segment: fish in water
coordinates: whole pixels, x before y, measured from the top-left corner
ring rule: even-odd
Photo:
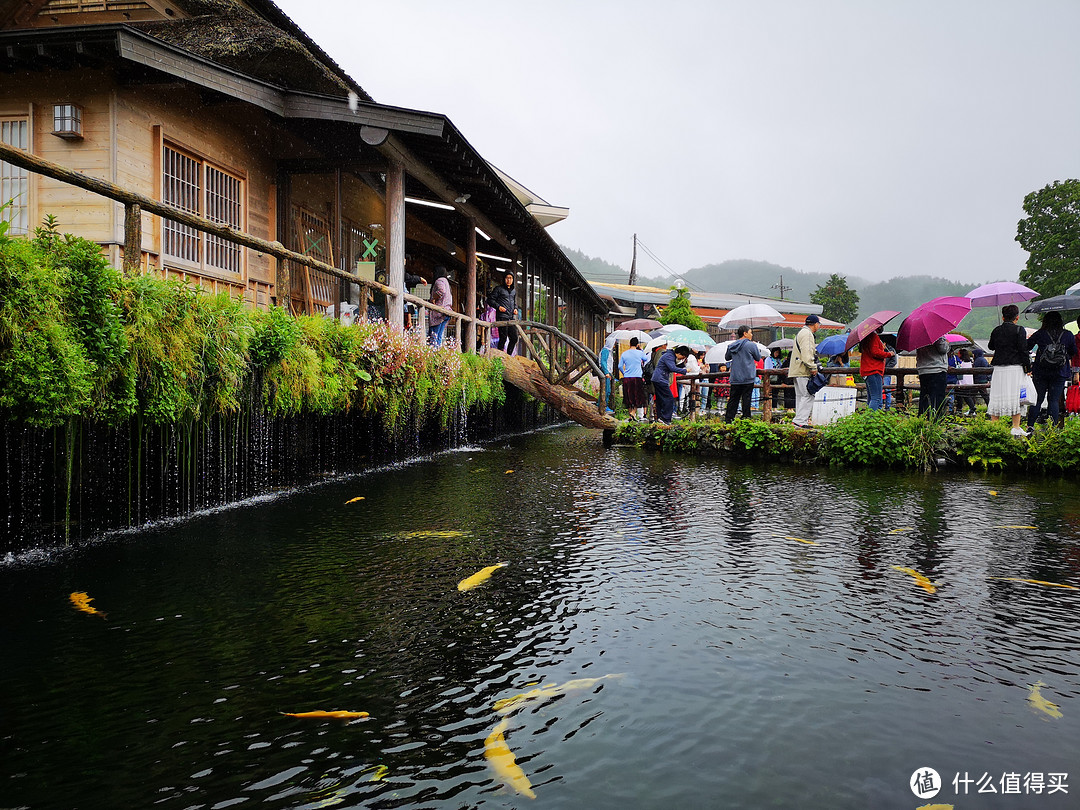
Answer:
[[[1000,525],[993,528],[1002,529],[1029,529],[1034,530],[1038,528],[1036,526],[1022,525]]]
[[[75,608],[80,611],[88,614],[106,617],[105,613],[93,607],[88,604],[94,599],[85,592],[72,592],[69,598]]]
[[[396,535],[398,538],[407,539],[432,538],[451,538],[464,536],[466,532],[455,530],[419,530],[408,532],[402,532]]]
[[[504,735],[508,725],[508,720],[504,718],[494,728],[485,741],[485,756],[496,775],[506,786],[523,795],[532,799],[536,798],[529,779],[517,764],[514,756],[506,743]]]
[[[897,566],[892,566],[894,570],[908,574],[914,578],[917,584],[927,592],[932,594],[936,592],[936,586],[924,575],[910,568]]]
[[[997,496],[998,494],[998,492],[993,490],[990,490],[989,493],[990,496]]]
[[[1012,577],[991,577],[990,579],[1002,581],[1011,581],[1069,589],[1080,590],[1080,588],[1071,585],[1033,579],[1028,579]]]
[[[945,804],[937,803],[935,804],[930,804],[921,806],[915,810],[954,810],[954,805],[950,804]]]
[[[902,527],[890,531],[889,534],[895,534],[902,533],[908,531],[912,529],[912,527]]]
[[[505,474],[513,474],[515,471],[513,469],[509,469],[505,471]]]
[[[309,719],[352,719],[369,717],[369,713],[365,712],[339,711],[307,711],[309,712],[289,713],[280,713],[286,716]]]
[[[791,540],[805,544],[814,545],[819,544],[815,541],[814,541],[792,536],[785,536],[785,539]]]
[[[501,714],[506,714],[516,710],[529,701],[543,702],[570,691],[593,688],[604,680],[609,679],[621,678],[623,673],[615,673],[595,678],[575,679],[562,684],[549,684],[508,698],[497,700],[492,707]]]
[[[1032,705],[1036,709],[1054,718],[1062,718],[1063,716],[1058,705],[1043,697],[1040,690],[1046,684],[1040,680],[1030,686],[1030,691],[1027,699]]]
[[[346,505],[354,503],[365,499],[365,496],[358,496],[346,501]]]
[[[486,567],[459,582],[457,587],[459,591],[465,591],[473,589],[490,578],[496,570],[508,564],[504,562],[498,564]]]
[[[382,765],[378,765],[364,771],[361,773],[373,772],[369,780],[370,781],[381,781],[389,772],[388,766]]]

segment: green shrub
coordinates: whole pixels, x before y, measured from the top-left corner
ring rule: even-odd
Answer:
[[[1000,469],[1018,460],[1023,450],[1023,443],[1011,434],[1011,422],[1006,420],[991,421],[987,419],[975,419],[968,422],[966,430],[961,432],[956,440],[956,455],[972,466],[979,466],[985,469]]]
[[[834,464],[873,466],[903,466],[907,461],[907,450],[901,426],[904,418],[894,411],[862,409],[822,428],[823,454]]]

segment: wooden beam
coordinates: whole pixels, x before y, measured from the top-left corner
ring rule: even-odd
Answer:
[[[477,282],[476,231],[475,220],[469,218],[466,222],[468,231],[466,241],[466,260],[466,291],[464,311],[471,317],[475,317],[477,311],[476,290]],[[469,320],[466,327],[464,344],[468,353],[474,353],[476,349],[476,322]]]
[[[401,296],[405,289],[405,207],[404,198],[405,170],[403,164],[395,162],[391,164],[386,174],[386,204],[388,220],[387,226],[389,237],[387,256],[388,283],[394,292],[387,300],[387,321],[393,326],[401,330],[404,326],[403,302]]]

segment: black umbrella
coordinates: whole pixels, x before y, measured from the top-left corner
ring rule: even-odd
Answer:
[[[1023,313],[1036,313],[1052,311],[1057,311],[1080,310],[1080,295],[1074,294],[1066,294],[1033,301],[1024,309]]]

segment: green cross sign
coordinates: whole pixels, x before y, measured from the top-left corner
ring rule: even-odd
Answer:
[[[324,236],[320,236],[316,239],[313,234],[305,233],[303,235],[307,244],[303,252],[306,255],[310,255],[312,252],[320,249],[320,245],[326,237]]]
[[[369,240],[363,240],[364,247],[365,249],[361,260],[367,260],[370,256],[373,260],[377,258],[376,249],[378,245],[378,239],[376,238]]]

